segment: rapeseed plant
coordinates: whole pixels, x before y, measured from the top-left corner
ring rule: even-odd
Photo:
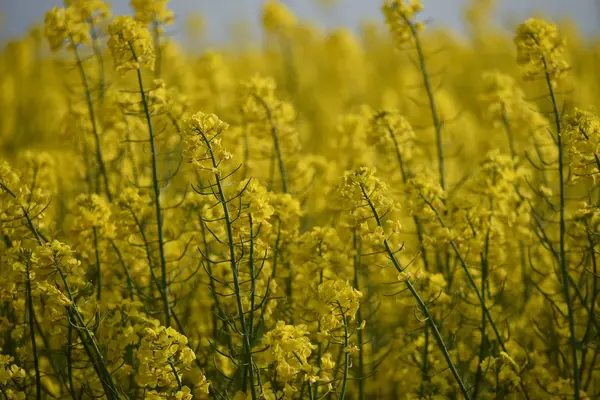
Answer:
[[[217,48],[196,54],[179,47],[166,31],[175,18],[166,1],[131,0],[132,16],[113,16],[108,3],[100,0],[73,0],[47,12],[44,25],[7,44],[0,54],[0,273],[0,396],[7,399],[94,398],[121,399],[436,399],[440,398],[501,399],[593,398],[600,395],[599,354],[600,123],[598,117],[597,40],[583,41],[574,31],[537,18],[518,25],[513,38],[490,27],[493,1],[473,0],[465,12],[471,37],[462,41],[420,19],[421,1],[382,0],[385,24],[366,23],[359,34],[343,29],[324,31],[299,18],[280,1],[266,1],[262,13],[263,47],[236,50]]]

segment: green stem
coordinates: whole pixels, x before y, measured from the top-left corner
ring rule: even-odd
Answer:
[[[419,393],[420,398],[424,395],[425,385],[428,380],[428,353],[429,331],[428,325],[425,325],[424,332],[425,344],[423,349],[422,362],[422,374],[421,383]],[[425,271],[429,271],[427,253],[423,237],[423,228],[419,217],[414,213],[413,220],[415,225]],[[393,142],[397,160],[398,162],[404,184],[408,182],[407,174],[399,144],[393,130],[388,123],[387,130]]]
[[[99,95],[101,104],[104,100],[105,82],[105,72],[104,61],[102,56],[102,52],[98,43],[98,33],[92,17],[90,21],[91,30],[90,30],[92,42],[92,47],[97,59],[100,76],[100,85],[99,83],[100,91],[100,95]]]
[[[560,265],[562,276],[564,294],[567,305],[568,317],[568,321],[570,336],[571,353],[573,364],[574,395],[576,400],[580,400],[580,389],[581,385],[577,351],[577,342],[575,328],[573,302],[570,291],[570,282],[567,262],[566,257],[565,240],[566,226],[565,220],[566,196],[566,190],[564,178],[564,151],[562,141],[560,114],[554,89],[548,68],[546,58],[542,57],[545,73],[546,83],[550,94],[557,133],[558,161],[559,182],[560,192],[559,219],[559,243]]]
[[[26,283],[27,301],[29,313],[29,324],[30,336],[32,348],[34,365],[36,381],[36,399],[41,399],[41,380],[37,346],[35,336],[34,323],[35,317],[33,303],[31,284],[30,272],[30,268],[29,259],[26,262]]]
[[[140,69],[136,69],[141,98],[148,129],[151,150],[152,168],[152,181],[154,193],[154,200],[158,234],[159,250],[161,273],[161,284],[162,288],[161,292],[163,299],[164,306],[165,324],[168,328],[171,324],[171,307],[169,297],[169,291],[165,251],[164,246],[163,219],[160,197],[160,186],[159,182],[157,154],[154,131],[147,98],[144,89],[143,81]],[[138,62],[138,58],[132,45],[129,43],[130,48],[135,61]]]
[[[523,307],[525,307],[531,295],[531,279],[528,273],[525,252],[525,245],[523,240],[519,240],[519,246],[522,277],[524,289],[524,298]],[[515,173],[517,168],[517,156],[514,141],[514,136],[505,106],[503,104],[502,117],[502,121],[505,132],[507,136],[512,159],[515,163],[514,165]],[[515,184],[515,191],[521,200],[521,201],[525,201],[518,190],[518,186]]]
[[[429,357],[428,353],[429,337],[429,325],[425,325],[424,330],[424,345],[422,359],[421,373],[422,377],[421,378],[421,382],[419,392],[419,398],[424,398],[426,389],[425,385],[429,380],[428,372],[429,373],[428,357]]]
[[[73,328],[71,324],[68,324],[68,330],[67,337],[68,341],[67,346],[67,372],[70,390],[73,398],[75,399],[77,393],[73,383],[73,360],[72,355],[73,339],[72,332]]]
[[[229,209],[221,179],[219,174],[215,174],[215,178],[218,191],[218,201],[221,203],[224,215],[223,217],[226,225],[227,236],[229,251],[229,258],[230,268],[232,272],[237,305],[242,333],[242,339],[245,353],[243,358],[245,362],[249,362],[249,375],[252,400],[257,400],[258,396],[254,380],[254,365],[252,357],[250,340],[248,327],[245,318],[245,314],[242,300],[240,283],[239,282],[238,267],[236,263],[236,252],[234,242],[233,228]],[[210,141],[204,132],[200,132],[209,152],[214,169],[218,170],[219,164],[218,164]]]
[[[592,264],[592,295],[591,304],[589,312],[588,321],[583,339],[584,343],[590,340],[590,336],[592,335],[595,309],[595,305],[598,294],[597,281],[597,266],[595,245],[592,238],[587,221],[586,223],[587,235]],[[580,372],[581,376],[584,376],[585,363],[588,350],[588,347],[584,347],[582,352]],[[593,370],[593,364],[589,367]],[[586,389],[584,383],[584,392]]]
[[[178,385],[178,389],[181,390],[183,385],[182,382],[181,378],[174,364],[171,360],[168,360],[168,362],[176,379],[177,385]]]
[[[76,45],[73,42],[73,47],[78,67],[85,90],[86,100],[89,115],[95,142],[95,151],[97,160],[104,183],[106,194],[110,202],[112,202],[112,195],[110,189],[108,176],[104,162],[99,133],[96,120],[92,97],[86,73],[84,68]]]
[[[475,381],[475,385],[473,394],[473,398],[477,398],[479,391],[481,382],[483,378],[483,372],[481,366],[481,364],[485,357],[485,353],[487,345],[486,324],[487,318],[484,310],[485,304],[486,283],[488,271],[487,264],[488,264],[487,255],[487,250],[489,234],[489,228],[486,237],[486,245],[485,257],[484,253],[480,253],[480,261],[482,270],[481,281],[481,289],[483,305],[482,307],[481,324],[481,342],[479,354],[479,358]]]
[[[507,135],[511,157],[514,160],[516,157],[516,153],[514,141],[514,137],[506,111],[504,106],[503,104],[502,117],[502,121],[504,128],[505,132]]]
[[[439,174],[441,187],[445,190],[445,165],[442,132],[442,123],[438,113],[438,109],[430,79],[420,37],[413,23],[405,18],[405,22],[409,26],[412,35],[415,41],[415,47],[416,49],[423,81],[428,100],[435,131]]]
[[[128,292],[130,300],[134,300],[134,291],[137,289],[129,270],[129,269],[126,263],[120,250],[114,240],[111,239],[110,242],[124,270],[127,281]]]
[[[343,373],[342,382],[341,392],[339,396],[339,400],[344,400],[347,386],[349,370],[350,355],[348,345],[349,347],[349,335],[348,328],[347,323],[348,325],[348,319],[345,315],[338,301],[338,305],[342,314],[343,319],[344,339],[344,345],[343,349],[344,355],[344,369]]]
[[[482,309],[488,319],[496,337],[503,351],[509,354],[505,344],[504,338],[501,335],[492,317],[488,307],[485,304],[485,302],[471,274],[468,269],[466,262],[462,256],[454,240],[450,240],[450,244],[462,268],[466,275],[471,287],[474,291],[482,307]],[[446,228],[444,221],[440,215],[430,202],[423,198],[424,202],[428,205],[435,214],[442,227]],[[520,383],[524,395],[526,399],[530,399],[523,383]]]
[[[249,316],[248,319],[248,336],[250,337],[250,341],[253,342],[254,332],[254,317],[256,282],[254,262],[254,232],[252,215],[249,213],[249,228],[250,232],[249,255],[249,268],[251,287],[250,309],[248,311]],[[243,381],[243,390],[246,391],[246,378],[248,375],[248,369],[252,367],[252,363],[250,360],[246,360],[246,365],[244,366]]]
[[[158,79],[162,76],[162,49],[160,41],[159,22],[155,20],[152,23],[153,40],[153,44],[155,51],[156,56],[155,61],[155,78]]]
[[[397,159],[401,174],[404,184],[406,184],[408,180],[407,173],[411,173],[410,169],[406,168],[402,155],[398,141],[396,137],[392,128],[387,124],[387,130],[393,142]],[[413,215],[413,219],[416,229],[419,242],[419,245],[422,256],[423,263],[426,271],[429,271],[427,256],[427,252],[425,246],[423,238],[423,229],[422,224],[419,217],[415,214]]]
[[[499,341],[504,351],[506,352],[506,350],[503,337],[500,334],[487,307],[486,308],[485,302],[476,284],[472,275],[468,269],[466,262],[460,253],[459,249],[454,240],[450,240],[450,244],[460,263],[466,275],[470,285],[474,291],[483,309],[487,316],[490,323],[493,328],[495,335]],[[442,227],[445,228],[447,227],[444,221],[440,215],[430,202],[423,197],[424,202],[428,205],[435,214]]]
[[[435,336],[438,346],[442,352],[445,360],[453,375],[465,399],[469,400],[470,396],[466,387],[462,380],[445,344],[440,332],[427,306],[418,293],[412,283],[408,280],[405,281],[406,285],[408,289],[417,302]],[[403,272],[404,270],[397,259],[388,242],[384,237],[383,243],[389,258],[398,272]],[[366,191],[364,187],[361,184],[361,189],[364,197],[368,204],[379,227],[383,228],[379,214]]]
[[[359,329],[357,333],[359,348],[358,378],[358,396],[359,400],[364,400],[365,396],[364,378],[364,358],[363,335],[363,330]],[[353,231],[354,264],[354,286],[356,290],[360,291],[360,268],[361,264],[360,260],[361,246],[362,243],[359,238],[356,232],[356,227]],[[360,326],[362,322],[361,307],[359,307],[357,311],[357,322]]]
[[[56,259],[54,259],[54,264],[59,274],[67,292],[68,297],[71,302],[71,306],[65,306],[69,315],[69,319],[73,313],[77,319],[78,326],[77,330],[83,343],[89,358],[101,382],[106,395],[109,400],[114,399],[119,399],[118,391],[116,389],[110,372],[106,366],[104,359],[92,333],[87,329],[85,322],[78,309],[77,304],[73,296],[67,281],[66,277]],[[44,246],[43,238],[35,226],[27,210],[22,206],[20,206],[27,221],[28,226],[36,238],[37,241],[40,246]],[[0,182],[0,187],[10,194],[13,198],[17,199],[14,193]],[[92,346],[96,356],[92,354],[86,343],[86,338]]]
[[[269,123],[271,127],[271,134],[273,142],[274,149],[278,164],[282,185],[282,191],[287,194],[288,190],[288,179],[286,169],[284,163],[278,131],[277,125],[273,119],[272,113],[270,108],[266,101],[257,95],[254,97],[260,102],[261,102],[267,114],[267,118]]]
[[[95,314],[96,321],[96,325],[95,330],[98,331],[100,324],[100,306],[102,290],[102,273],[100,257],[99,252],[99,245],[98,238],[97,227],[93,227],[94,248],[95,252],[96,264],[97,289],[96,294],[96,303],[97,310]]]

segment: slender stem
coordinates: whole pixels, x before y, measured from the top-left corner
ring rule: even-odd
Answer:
[[[151,252],[150,245],[144,230],[144,227],[139,219],[136,215],[134,211],[130,208],[130,212],[135,221],[139,231],[141,237],[143,242],[143,247],[145,251],[146,257],[148,264],[150,274],[153,282],[162,298],[162,290],[161,285],[158,280],[154,271],[154,265]]]
[[[412,283],[408,280],[406,280],[406,286],[416,300],[428,323],[438,343],[438,346],[442,352],[445,360],[453,375],[455,380],[459,386],[462,393],[465,399],[469,400],[470,396],[468,391],[460,376],[456,367],[453,362],[439,330],[427,306],[418,293]],[[397,259],[388,242],[384,237],[383,243],[389,258],[398,272],[403,272],[404,270]],[[379,214],[376,209],[365,189],[361,184],[361,189],[364,197],[368,204],[379,227],[383,228]]]
[[[256,300],[255,291],[256,293],[256,280],[257,276],[255,276],[254,254],[255,250],[253,220],[252,215],[249,215],[250,242],[249,263],[249,269],[251,284],[251,294],[249,316],[249,332],[250,340],[253,341],[254,333],[255,302]]]
[[[565,220],[566,196],[566,187],[564,179],[564,151],[562,142],[561,121],[555,92],[548,68],[546,58],[542,57],[545,73],[546,83],[549,91],[553,109],[557,134],[558,160],[559,183],[560,193],[559,218],[559,249],[560,259],[559,259],[562,276],[564,294],[567,305],[569,332],[570,330],[570,338],[574,386],[575,394],[575,400],[580,400],[580,389],[581,385],[577,351],[577,341],[575,329],[573,302],[570,291],[570,282],[567,262],[566,257],[565,240],[566,226]]]
[[[162,76],[162,49],[160,41],[160,37],[159,22],[155,20],[152,22],[153,44],[155,51],[156,56],[155,61],[155,78],[158,79]]]
[[[398,141],[391,127],[388,124],[387,130],[394,144],[396,155],[401,174],[404,184],[406,184],[408,180],[407,173],[411,173],[410,169],[407,168],[404,164],[404,162]],[[419,245],[422,256],[423,263],[426,271],[429,271],[428,261],[427,256],[427,252],[425,246],[423,235],[423,229],[422,224],[419,217],[414,213],[413,218],[416,229],[419,242]]]
[[[406,174],[403,160],[402,155],[398,141],[394,132],[392,128],[391,128],[388,123],[387,128],[387,130],[392,141],[394,145],[394,148],[399,166],[403,182],[406,183],[407,181],[407,176]]]
[[[257,95],[254,97],[260,102],[261,102],[266,112],[268,121],[271,127],[271,134],[273,142],[274,151],[277,159],[280,175],[282,186],[282,191],[287,194],[288,190],[288,179],[286,170],[283,158],[280,141],[278,133],[278,128],[273,118],[271,110],[269,106],[264,99]]]
[[[229,335],[229,325],[225,322],[226,314],[222,306],[218,296],[215,283],[215,279],[212,270],[212,265],[210,261],[207,261],[207,269],[209,276],[209,287],[216,307],[219,313],[217,318],[223,322],[222,332],[224,332],[227,339],[228,339],[230,347],[231,349],[231,335]],[[203,224],[201,224],[202,233],[204,248],[204,253],[208,258],[210,253],[208,243],[206,239],[206,230]],[[214,337],[218,338],[217,332],[222,333],[215,329],[215,333]]]
[[[136,69],[139,88],[145,116],[147,124],[151,149],[152,169],[152,181],[154,193],[154,200],[157,223],[161,277],[162,294],[164,306],[165,324],[168,328],[171,324],[171,307],[169,297],[169,289],[167,271],[167,265],[164,244],[163,219],[160,197],[160,182],[158,174],[158,166],[156,146],[152,120],[147,97],[145,93],[141,71]],[[134,59],[137,63],[138,59],[133,46],[129,43]]]
[[[83,345],[103,387],[105,393],[108,399],[119,399],[118,392],[113,381],[112,376],[105,363],[101,352],[95,340],[92,332],[85,326],[85,322],[78,308],[66,279],[66,276],[55,260],[55,266],[66,288],[69,300],[72,302],[71,306],[66,306],[69,317],[69,324],[71,324],[71,316],[74,315],[78,325],[76,329],[79,335]]]
[[[428,356],[429,327],[425,324],[424,333],[425,344],[423,348],[422,363],[421,369],[422,373],[421,383],[419,391],[419,395],[420,397],[424,396],[426,382],[429,380],[428,375]],[[425,246],[423,235],[423,228],[419,217],[414,213],[413,220],[415,225],[425,271],[429,271],[426,247]],[[391,127],[388,124],[387,130],[393,142],[397,159],[404,184],[406,184],[408,180],[407,173],[398,141]]]
[[[508,354],[504,339],[500,333],[482,296],[469,270],[465,260],[462,256],[454,240],[450,240],[450,244],[462,268],[466,275],[471,287],[474,291],[482,307],[482,311],[484,312],[488,319],[496,337],[498,340],[502,350]],[[423,198],[424,202],[428,205],[435,214],[442,227],[446,228],[444,221],[440,215],[430,202]],[[529,396],[523,383],[521,381],[520,385],[523,391],[525,398],[529,400]]]
[[[249,268],[251,287],[250,309],[248,311],[249,316],[248,319],[248,336],[250,337],[250,341],[253,342],[254,328],[254,318],[256,283],[254,260],[254,233],[252,216],[250,213],[248,217],[249,221],[250,238],[249,249]],[[246,376],[248,376],[248,369],[252,367],[251,361],[247,359],[247,363],[244,367],[245,370],[243,374],[243,389],[246,390]]]
[[[443,144],[442,131],[442,122],[439,116],[437,105],[430,79],[420,37],[417,30],[412,22],[405,18],[406,23],[410,29],[415,42],[415,47],[416,49],[423,81],[428,100],[435,131],[439,174],[441,187],[445,190],[445,165]]]
[[[178,385],[178,389],[181,390],[183,385],[182,382],[181,378],[174,364],[171,360],[168,360],[168,362],[176,379],[177,385]]]
[[[519,240],[519,246],[522,277],[524,289],[524,298],[523,307],[525,307],[531,293],[531,279],[529,276],[525,259],[525,245],[523,240]],[[512,160],[515,161],[514,167],[516,172],[517,167],[516,163],[517,157],[514,141],[514,136],[508,115],[506,111],[506,108],[503,104],[502,115],[502,121],[505,132],[507,136]],[[519,193],[517,184],[515,186],[515,191],[522,201],[524,200]]]
[[[363,334],[363,330],[359,329],[357,333],[359,348],[358,378],[358,400],[364,400],[365,396],[364,378],[364,357]],[[354,266],[354,288],[359,291],[361,290],[360,285],[360,268],[361,264],[360,257],[362,242],[358,236],[355,228],[353,231]],[[360,326],[362,319],[361,307],[359,307],[357,311],[357,322]]]
[[[277,156],[278,165],[280,173],[282,185],[282,191],[287,194],[288,191],[287,174],[283,159],[279,138],[277,132],[277,128],[272,121],[272,126],[271,130],[274,146],[275,152]]]
[[[505,132],[507,135],[511,157],[514,160],[516,157],[516,151],[514,141],[514,137],[506,111],[505,107],[503,104],[502,117],[502,121],[504,128]]]
[[[73,359],[72,355],[73,341],[73,337],[72,333],[73,329],[72,324],[69,323],[68,326],[67,341],[68,339],[67,346],[67,372],[69,384],[69,388],[72,396],[75,400],[77,393],[73,383]]]
[[[77,46],[73,43],[73,49],[85,91],[87,106],[95,142],[95,151],[97,160],[104,183],[106,194],[110,202],[112,202],[112,194],[111,194],[108,176],[103,158],[103,156],[99,133],[96,120],[92,97],[86,73],[81,60]]]
[[[67,296],[71,302],[71,306],[65,306],[70,319],[72,313],[77,319],[78,326],[77,330],[83,343],[89,358],[101,382],[106,395],[108,399],[119,399],[118,391],[116,389],[110,372],[106,366],[104,359],[92,333],[87,329],[84,319],[80,313],[67,281],[66,276],[60,267],[56,259],[54,259],[54,264],[59,274],[67,292]],[[35,226],[27,210],[22,205],[21,208],[27,221],[29,228],[35,236],[37,241],[40,246],[44,246],[44,241],[48,242],[40,233]],[[0,187],[9,193],[13,198],[17,198],[13,192],[0,182]],[[86,343],[86,338],[92,346],[96,356],[94,356]]]
[[[120,262],[121,263],[126,276],[127,282],[128,292],[130,300],[134,300],[134,290],[137,290],[137,288],[130,273],[129,269],[126,263],[120,250],[114,240],[110,240],[111,245],[115,251]]]
[[[36,329],[42,341],[43,348],[40,352],[40,356],[43,355],[44,348],[48,353],[51,348],[50,342],[47,337],[44,333],[42,328],[35,314],[33,316]],[[57,364],[56,360],[52,357],[48,357],[53,371],[55,375],[68,392],[71,393],[67,384],[64,378],[64,376],[60,368]],[[75,396],[71,395],[72,398],[75,399]]]
[[[249,363],[249,374],[252,399],[257,400],[258,396],[254,380],[254,365],[251,350],[251,345],[248,327],[245,318],[244,306],[243,305],[237,265],[232,222],[229,209],[220,175],[215,173],[215,178],[218,191],[218,201],[221,203],[224,215],[223,218],[226,225],[227,236],[229,251],[229,258],[230,268],[232,272],[237,305],[242,333],[242,337],[245,355],[244,361]],[[214,169],[218,170],[219,164],[218,164],[210,141],[204,132],[200,132],[208,150]]]
[[[105,90],[105,72],[104,61],[100,47],[98,43],[98,33],[96,27],[94,23],[93,18],[90,18],[90,22],[91,30],[90,28],[91,38],[91,42],[94,53],[96,55],[100,76],[100,82],[99,87],[100,91],[99,96],[101,104],[104,100]]]
[[[32,348],[34,365],[36,381],[36,399],[41,399],[41,381],[39,363],[37,346],[35,336],[34,323],[35,317],[33,303],[32,290],[31,285],[30,264],[28,259],[25,264],[26,264],[26,284],[27,300],[29,315],[29,324],[30,336]]]
[[[422,359],[421,372],[422,370],[421,377],[421,382],[419,392],[419,398],[425,397],[426,385],[429,380],[429,367],[428,360],[429,354],[428,356],[429,336],[429,325],[426,324],[424,328],[424,343]]]
[[[59,274],[67,292],[67,297],[71,302],[71,306],[65,306],[70,319],[72,313],[77,319],[78,326],[77,330],[83,343],[89,358],[101,382],[106,395],[108,399],[119,399],[118,392],[115,387],[112,376],[105,363],[101,352],[96,342],[93,334],[87,329],[84,319],[80,313],[67,281],[66,276],[60,267],[56,259],[54,259],[54,264]],[[27,221],[28,226],[36,238],[39,245],[42,247],[47,240],[43,237],[35,226],[27,210],[22,206],[20,206]],[[0,182],[0,188],[2,188],[14,198],[17,198],[13,192]],[[96,356],[94,356],[86,343],[86,338],[92,346]]]
[[[100,257],[99,252],[99,245],[97,227],[93,227],[94,248],[95,252],[96,264],[96,277],[97,281],[96,300],[96,305],[97,309],[95,314],[96,322],[95,330],[98,331],[100,324],[100,306],[102,290],[102,273]]]
[[[592,332],[594,310],[595,308],[596,298],[598,294],[596,273],[597,267],[595,254],[594,243],[589,230],[588,224],[586,221],[586,226],[588,242],[590,246],[589,250],[591,257],[593,271],[592,282],[592,296],[587,325],[582,341],[584,343],[590,340]],[[585,375],[585,363],[588,352],[588,348],[586,345],[583,349],[580,364],[580,372],[581,376]],[[589,367],[593,370],[593,365]],[[584,384],[584,391],[586,390]]]
[[[317,364],[317,368],[321,369],[322,367],[323,345],[320,341],[317,344],[317,358],[316,360]],[[313,397],[317,399],[318,397],[319,399],[319,385],[315,385]],[[323,282],[323,269],[320,269],[319,274],[319,284],[320,286]],[[317,331],[320,332],[321,330],[321,322],[320,318],[317,322]]]
[[[481,276],[481,288],[482,300],[481,331],[481,340],[478,365],[475,380],[475,386],[473,394],[473,398],[477,398],[481,382],[483,378],[483,371],[481,367],[481,364],[485,357],[485,353],[487,345],[487,340],[486,327],[487,317],[485,311],[486,306],[485,303],[486,284],[488,272],[488,255],[489,237],[491,225],[490,226],[487,231],[485,242],[484,251],[480,252]],[[491,214],[489,220],[491,222]]]
[[[460,263],[466,275],[470,285],[476,294],[481,305],[488,318],[498,340],[503,348],[503,351],[507,352],[506,351],[503,338],[500,334],[495,324],[487,306],[485,305],[485,301],[482,296],[476,284],[472,275],[468,269],[466,262],[460,253],[459,249],[454,240],[450,240],[450,244]],[[424,198],[423,199],[425,202],[431,209],[435,214],[442,227],[445,228],[447,227],[444,221],[437,211],[429,201]]]
[[[347,386],[349,370],[350,355],[348,345],[349,347],[349,343],[348,320],[347,316],[344,313],[341,306],[338,301],[338,305],[342,314],[343,319],[344,341],[344,345],[343,349],[344,355],[344,368],[343,372],[341,392],[339,396],[339,400],[344,400]]]

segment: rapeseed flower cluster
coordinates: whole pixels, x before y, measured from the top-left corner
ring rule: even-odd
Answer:
[[[108,46],[111,52],[114,62],[115,70],[125,73],[130,70],[138,69],[142,66],[148,66],[151,70],[154,66],[155,53],[150,34],[150,32],[140,23],[128,16],[118,16],[108,28],[108,32],[111,36],[108,42]]]

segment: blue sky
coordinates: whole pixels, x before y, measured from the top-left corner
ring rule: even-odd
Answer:
[[[599,8],[600,0],[496,0],[499,5],[496,15],[496,22],[502,25],[507,21],[525,19],[538,11],[555,20],[568,17],[576,21],[586,34],[600,33],[600,15]],[[210,42],[226,40],[231,26],[235,21],[244,20],[256,25],[263,0],[170,0],[170,7],[179,18],[174,28],[174,32],[180,31],[186,15],[195,12],[201,11],[208,22],[208,33]],[[342,26],[356,28],[363,19],[380,18],[379,8],[383,0],[338,0],[338,6],[324,13],[316,4],[315,0],[286,0],[284,1],[299,17],[308,18],[325,27]],[[62,0],[0,0],[0,11],[2,15],[0,43],[23,32],[35,21],[41,21],[46,10],[61,4]],[[460,30],[462,25],[462,12],[467,0],[422,0],[425,7],[424,16],[434,24],[448,26]],[[129,0],[113,0],[111,3],[115,13],[127,13]]]

